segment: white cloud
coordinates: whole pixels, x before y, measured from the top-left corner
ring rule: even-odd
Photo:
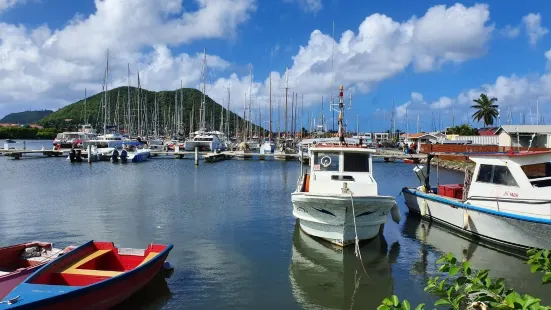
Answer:
[[[448,97],[440,97],[438,100],[430,104],[430,107],[433,109],[443,110],[444,109],[449,109],[453,107],[455,100]]]
[[[283,0],[286,2],[297,2],[304,11],[312,13],[316,13],[320,11],[323,7],[322,0]]]
[[[547,61],[546,66],[546,70],[551,71],[551,49],[550,49],[546,51],[544,55],[546,57]]]
[[[180,0],[157,1],[153,0],[96,0],[96,13],[89,16],[77,16],[64,28],[52,30],[46,25],[30,30],[23,26],[0,23],[0,55],[6,56],[0,67],[0,111],[15,110],[14,105],[32,103],[58,106],[82,97],[82,88],[87,87],[99,91],[104,68],[105,50],[110,48],[110,67],[114,86],[126,85],[127,63],[131,64],[132,82],[136,84],[135,71],[139,70],[143,87],[154,90],[177,88],[183,78],[184,86],[199,87],[202,70],[202,55],[173,54],[171,47],[202,38],[224,38],[232,33],[256,8],[253,0],[196,0],[200,8],[194,12],[185,11]],[[315,29],[311,34],[309,40],[292,59],[288,74],[291,90],[304,95],[304,104],[318,103],[322,95],[328,97],[332,78],[331,63],[331,50],[335,43],[334,66],[335,70],[334,95],[338,84],[346,86],[346,96],[352,92],[366,92],[379,82],[401,72],[411,64],[419,71],[435,70],[447,63],[459,63],[484,55],[494,26],[490,23],[488,5],[479,4],[469,7],[459,4],[448,7],[442,5],[429,8],[425,15],[398,22],[385,15],[373,14],[365,18],[356,32],[346,29],[335,42],[329,35]],[[220,102],[227,97],[226,88],[231,84],[232,107],[241,107],[249,85],[248,77],[235,74],[218,78],[230,68],[228,61],[209,54],[208,61],[209,69],[207,94]],[[268,77],[256,77],[252,92],[262,106],[267,104]],[[284,83],[284,72],[272,72],[274,103],[281,100]],[[424,101],[420,94],[412,94],[412,101]],[[125,12],[134,12],[130,18]]]
[[[546,28],[541,26],[541,16],[539,13],[535,14],[531,13],[525,16],[524,16],[522,20],[525,28],[526,34],[528,37],[531,45],[536,45],[537,41],[550,31]]]
[[[25,0],[0,0],[0,14],[4,11],[13,7],[18,4],[21,4],[27,1]]]
[[[506,25],[506,26],[499,31],[502,36],[512,39],[518,37],[518,36],[520,33],[520,28],[517,26]]]

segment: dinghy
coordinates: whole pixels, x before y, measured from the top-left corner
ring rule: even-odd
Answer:
[[[89,241],[39,269],[20,284],[0,302],[0,309],[108,309],[122,302],[147,284],[162,268],[169,253],[173,246],[169,245],[150,244],[146,249],[132,249],[118,248],[111,242]]]
[[[35,242],[24,243],[0,248],[0,299],[4,297],[32,273],[40,268],[44,264],[60,255],[63,251],[60,249],[54,249],[52,243],[33,241]]]

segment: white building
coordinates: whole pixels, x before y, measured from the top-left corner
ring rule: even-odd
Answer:
[[[495,132],[499,137],[499,146],[510,147],[510,146],[517,147],[526,147],[551,148],[551,125],[503,125]]]

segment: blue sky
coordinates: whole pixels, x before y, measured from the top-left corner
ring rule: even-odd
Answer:
[[[187,87],[200,87],[201,52],[207,48],[209,68],[207,94],[221,102],[225,96],[225,88],[231,84],[233,110],[240,111],[244,94],[248,89],[248,65],[252,63],[254,70],[253,96],[261,108],[265,108],[267,92],[266,81],[271,71],[275,94],[282,91],[285,68],[289,67],[290,88],[304,95],[308,110],[318,115],[321,98],[329,96],[330,80],[331,28],[334,20],[336,45],[334,90],[341,82],[353,95],[353,109],[347,112],[349,125],[355,127],[358,113],[361,131],[388,129],[390,112],[393,101],[397,108],[397,127],[406,129],[406,106],[410,130],[415,131],[417,114],[422,121],[422,130],[431,131],[432,114],[439,115],[443,126],[451,125],[453,113],[456,124],[469,121],[471,99],[482,92],[498,97],[502,112],[501,122],[506,123],[507,109],[512,110],[513,122],[518,124],[520,113],[530,123],[530,108],[534,122],[537,101],[546,120],[551,120],[551,77],[548,64],[551,58],[551,36],[548,32],[551,3],[547,1],[407,1],[281,0],[211,0],[189,1],[170,0],[115,0],[95,1],[49,0],[0,0],[0,106],[0,115],[31,108],[57,108],[81,98],[85,86],[92,91],[100,91],[105,49],[110,48],[114,64],[112,86],[125,84],[127,63],[145,77],[143,87],[156,90],[176,88],[182,79]],[[347,31],[351,31],[346,39],[341,36]]]

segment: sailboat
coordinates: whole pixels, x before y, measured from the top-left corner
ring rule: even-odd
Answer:
[[[309,171],[302,172],[298,180],[297,187],[291,198],[293,206],[293,215],[299,220],[301,229],[309,235],[325,239],[330,242],[340,246],[344,246],[354,243],[359,247],[359,241],[373,238],[378,235],[382,225],[386,223],[389,212],[395,222],[399,222],[400,214],[395,197],[378,195],[378,186],[373,175],[372,153],[376,151],[345,142],[343,119],[344,115],[343,88],[341,84],[339,91],[338,143],[318,143],[310,149],[312,160]]]
[[[206,67],[207,69],[206,60],[206,48],[204,51],[204,58],[203,63],[204,63],[203,86],[203,96],[201,104],[200,113],[200,127],[198,131],[191,133],[191,138],[185,141],[184,145],[185,151],[193,151],[196,147],[203,151],[213,151],[218,150],[222,151],[225,150],[225,145],[217,134],[211,131],[207,131],[205,120],[206,108]]]
[[[267,140],[261,145],[260,150],[260,154],[273,154],[275,150],[276,146],[275,142],[272,139],[272,113],[271,82],[271,75],[270,73],[269,86],[269,111],[270,115],[269,126],[269,136]]]

